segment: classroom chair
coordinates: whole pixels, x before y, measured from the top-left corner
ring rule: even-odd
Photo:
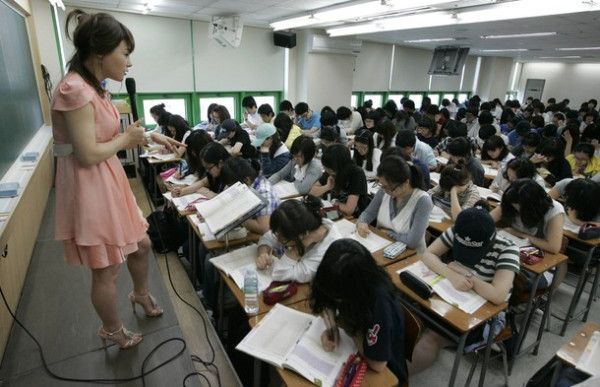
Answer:
[[[420,336],[422,329],[422,324],[420,320],[408,309],[403,305],[402,306],[404,316],[405,346],[404,351],[406,360],[412,361],[412,355],[416,344]],[[408,383],[407,383],[402,387],[408,387]]]

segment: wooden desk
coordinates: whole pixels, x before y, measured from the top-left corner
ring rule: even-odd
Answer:
[[[366,371],[365,377],[361,386],[368,387],[377,387],[398,386],[398,380],[392,372],[387,367],[384,371],[379,373],[369,369]],[[293,371],[287,369],[276,367],[276,370],[285,385],[289,387],[305,387],[311,386],[315,385]],[[304,302],[301,302],[287,305],[293,308],[307,313],[311,313],[308,305]],[[263,314],[249,318],[249,324],[253,329],[266,314]],[[260,360],[255,359],[255,372],[260,371]],[[255,383],[261,379],[255,373]]]
[[[587,345],[590,338],[594,331],[600,331],[600,324],[593,322],[589,322],[583,327],[567,342],[561,346],[561,348],[557,351],[556,356],[560,361],[554,369],[553,376],[549,387],[553,387],[555,386],[563,364],[564,363],[571,366],[575,366],[579,360]]]
[[[580,274],[579,275],[578,282],[567,312],[564,318],[554,315],[556,317],[564,321],[559,335],[564,336],[569,323],[571,321],[583,313],[583,322],[587,321],[589,311],[600,281],[600,263],[592,263],[592,259],[596,248],[600,245],[600,238],[585,240],[578,238],[577,234],[571,231],[563,230],[563,235],[567,237],[568,239],[584,246],[584,249],[577,248],[572,245],[570,248],[584,254],[586,258]],[[596,266],[596,271],[592,287],[587,299],[586,307],[575,314],[576,307],[580,299],[588,279],[593,269],[589,266]]]
[[[495,305],[488,302],[472,314],[468,314],[444,301],[438,296],[434,294],[430,299],[424,300],[407,287],[401,282],[397,271],[422,259],[418,254],[404,260],[390,265],[385,268],[392,278],[393,283],[406,297],[402,299],[404,305],[424,319],[458,343],[453,367],[448,386],[454,386],[458,369],[463,353],[468,333],[479,326],[486,323],[490,324],[492,318],[507,308],[508,304]],[[478,385],[483,386],[489,358],[492,336],[490,334]],[[451,326],[455,331],[448,329],[446,325]]]
[[[429,229],[434,231],[437,233],[441,234],[447,230],[449,228],[453,227],[454,223],[449,219],[443,219],[442,222],[435,222],[429,221]]]

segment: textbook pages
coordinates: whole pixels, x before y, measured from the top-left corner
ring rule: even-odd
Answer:
[[[283,199],[298,196],[300,195],[293,182],[290,182],[283,180],[273,185],[273,189],[275,190],[276,195],[279,199]]]
[[[253,190],[244,184],[237,182],[222,192],[212,199],[194,204],[199,214],[203,217],[210,230],[215,236],[220,237],[243,222],[264,207],[266,204]]]
[[[466,313],[471,314],[478,310],[482,306],[486,303],[486,300],[472,290],[466,292],[455,289],[451,282],[447,279],[430,270],[422,261],[418,261],[396,272],[398,274],[405,270],[409,271],[432,287],[433,291],[439,295],[446,302],[457,307]]]
[[[341,328],[339,345],[331,352],[326,352],[322,347],[320,336],[326,328],[324,321],[321,317],[298,311],[277,303],[256,327],[249,332],[236,348],[245,353],[281,368],[287,368],[296,372],[314,384],[324,386],[333,386],[343,365],[350,355],[357,351],[353,341]]]
[[[171,192],[167,192],[163,194],[163,197],[174,204],[179,212],[184,212],[187,208],[189,206],[195,203],[199,202],[203,200],[208,200],[208,198],[202,194],[194,193],[178,197],[173,197]]]
[[[361,237],[356,230],[356,226],[357,225],[346,219],[342,219],[334,223],[336,228],[342,236],[344,238],[348,238],[356,240],[369,250],[369,252],[373,253],[377,251],[381,250],[391,244],[392,244],[392,241],[386,239],[372,232],[369,233],[366,238]]]
[[[272,269],[260,270],[256,268],[255,260],[257,256],[257,244],[253,244],[210,259],[210,262],[216,267],[232,278],[238,287],[243,291],[244,283],[244,275],[247,270],[254,270],[257,272],[258,284],[258,289],[260,293],[269,286],[273,280],[272,277]]]

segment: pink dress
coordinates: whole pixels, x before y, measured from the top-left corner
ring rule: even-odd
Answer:
[[[56,176],[56,205],[55,238],[64,242],[66,261],[71,264],[87,266],[96,269],[124,262],[128,254],[135,252],[138,248],[137,243],[144,238],[148,225],[137,204],[122,166],[116,154],[96,165],[86,167],[81,165],[72,153],[67,156],[57,157]],[[108,142],[118,135],[120,122],[118,111],[107,97],[102,97],[76,73],[69,73],[62,80],[55,91],[52,103],[52,115],[54,144],[71,144],[63,113],[61,112],[74,110],[91,103],[94,110],[96,143]]]

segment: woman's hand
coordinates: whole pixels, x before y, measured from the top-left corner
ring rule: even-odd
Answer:
[[[470,278],[468,278],[463,275],[457,273],[448,277],[449,281],[451,282],[455,289],[459,290],[460,291],[467,291],[473,288],[473,280]]]
[[[368,224],[364,223],[358,223],[356,228],[358,233],[360,237],[365,238],[369,235],[371,231],[370,230]]]
[[[273,263],[273,258],[270,253],[262,253],[260,254],[259,254],[256,260],[256,265],[257,269],[262,270],[266,269],[272,265]]]
[[[329,176],[327,180],[326,188],[329,190],[332,190],[335,186],[335,178],[333,176]]]
[[[321,337],[321,341],[323,348],[326,352],[330,352],[334,350],[336,345],[335,341],[330,335],[330,333],[328,329],[327,329],[322,332]]]
[[[547,158],[541,154],[535,153],[534,155],[530,157],[530,161],[535,164],[544,163],[542,162],[547,162]]]
[[[177,197],[184,196],[188,193],[185,191],[185,187],[178,186],[174,186],[171,191],[172,197]]]
[[[152,141],[158,144],[162,145],[170,152],[175,152],[178,146],[179,147],[188,147],[183,143],[179,142],[172,138],[159,133],[151,133],[150,137]]]
[[[127,139],[126,148],[127,149],[135,148],[136,146],[145,145],[146,141],[144,134],[144,129],[141,125],[141,120],[137,120],[132,124],[128,126],[125,130],[125,135]]]

